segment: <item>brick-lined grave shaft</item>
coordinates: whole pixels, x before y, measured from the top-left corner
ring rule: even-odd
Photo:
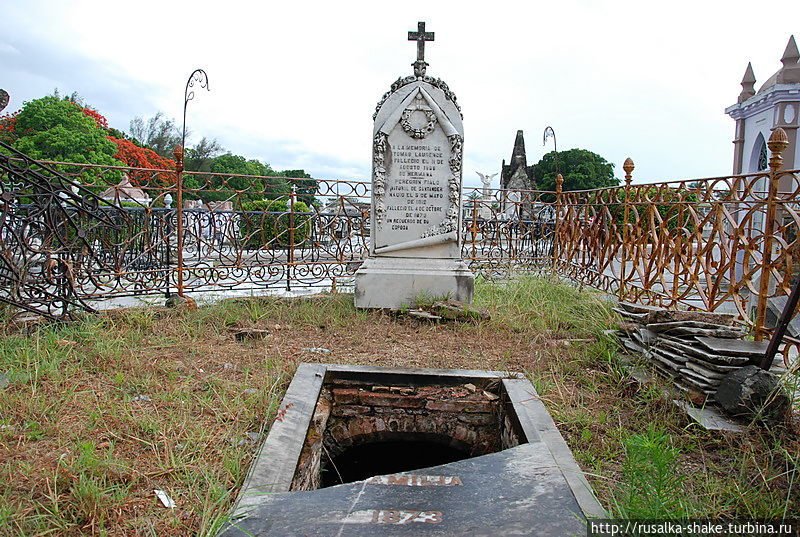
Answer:
[[[576,535],[585,530],[586,517],[607,517],[532,385],[522,374],[484,371],[375,367],[326,364],[300,364],[241,490],[229,524],[221,532],[226,537],[260,536],[373,537],[384,535],[447,536],[506,535]],[[340,463],[329,473],[328,460],[351,463],[349,475]],[[432,452],[444,459],[453,455],[448,450],[459,452],[449,460],[430,463]],[[394,451],[387,451],[388,444],[396,444]]]
[[[354,446],[377,442],[418,440],[447,446],[462,452],[465,457],[474,457],[520,445],[520,437],[514,424],[504,409],[504,395],[491,392],[491,386],[479,387],[471,382],[455,386],[404,386],[366,385],[349,381],[336,381],[322,389],[290,490],[313,490],[322,487],[321,474],[332,459]]]

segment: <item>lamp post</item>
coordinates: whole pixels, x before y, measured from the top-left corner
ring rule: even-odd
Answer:
[[[193,100],[195,95],[193,88],[195,84],[199,85],[200,89],[205,89],[210,91],[207,74],[203,69],[196,69],[192,73],[187,81],[185,89],[185,98],[183,110],[183,118],[181,142],[181,147],[185,149],[186,125],[186,112],[189,101]]]
[[[551,126],[547,126],[544,130],[543,139],[543,146],[545,146],[549,138],[552,137],[554,141],[554,154],[556,173],[559,174],[558,157],[557,144],[556,135],[553,128]]]
[[[184,150],[186,134],[186,115],[188,103],[195,98],[194,86],[210,91],[207,74],[203,69],[195,69],[186,82],[184,98],[181,144],[172,150],[176,161],[176,207],[175,211],[176,219],[177,261],[177,293],[179,297],[184,298],[183,265],[183,238],[184,234],[183,215],[183,182]],[[170,292],[167,285],[167,296]]]

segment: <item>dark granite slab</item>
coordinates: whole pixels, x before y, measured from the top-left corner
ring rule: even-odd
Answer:
[[[710,337],[698,337],[697,340],[705,347],[714,353],[733,356],[740,356],[756,358],[762,357],[765,353],[768,345],[768,341],[760,341],[760,342],[744,340],[734,340]]]
[[[707,323],[690,321],[684,322],[658,323],[646,325],[647,329],[657,333],[665,333],[680,336],[705,336],[723,338],[737,338],[744,335],[744,331],[740,329]]]
[[[629,312],[634,313],[647,313],[664,310],[664,308],[659,307],[640,304],[625,302],[619,302],[618,306],[623,309]]]
[[[725,374],[735,370],[742,366],[740,362],[729,362],[728,365],[701,359],[693,356],[689,356],[688,362],[692,362],[698,364],[703,367]]]
[[[585,535],[585,517],[559,466],[543,442],[522,445],[496,453],[387,478],[379,478],[312,491],[271,494],[264,495],[250,510],[249,515],[223,533],[223,537],[289,537],[442,536],[498,537],[507,535],[560,537]],[[407,476],[431,476],[426,479]]]

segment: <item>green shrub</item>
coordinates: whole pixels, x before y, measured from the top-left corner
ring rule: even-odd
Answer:
[[[266,248],[289,247],[291,238],[290,227],[291,219],[289,204],[284,198],[276,200],[259,200],[242,203],[243,214],[240,229],[243,243],[246,248]],[[294,246],[300,246],[311,237],[312,226],[312,214],[307,204],[297,201],[294,205]]]
[[[694,233],[696,226],[690,207],[697,208],[698,198],[696,192],[666,188],[650,187],[641,189],[632,188],[630,193],[627,223],[633,224],[637,228],[648,229],[652,217],[656,225],[661,221],[668,232],[672,235],[679,233]],[[598,201],[599,205],[606,205],[615,225],[621,226],[626,222],[625,213],[625,187],[614,188],[600,192]]]

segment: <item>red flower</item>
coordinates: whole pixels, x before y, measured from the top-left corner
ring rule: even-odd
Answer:
[[[17,116],[19,112],[19,110],[13,114],[7,114],[0,117],[0,140],[10,144],[17,136],[16,129]]]
[[[162,157],[150,149],[140,147],[129,140],[116,138],[112,136],[106,137],[116,144],[118,148],[115,158],[123,162],[129,167],[166,170],[175,170],[175,160]],[[137,171],[130,171],[129,176],[131,183],[137,186],[153,186],[157,184],[168,185],[175,181],[172,173]]]
[[[94,119],[98,127],[106,129],[108,128],[108,122],[106,118],[96,111],[86,107],[82,107],[74,103],[72,103],[79,107],[84,114]]]

